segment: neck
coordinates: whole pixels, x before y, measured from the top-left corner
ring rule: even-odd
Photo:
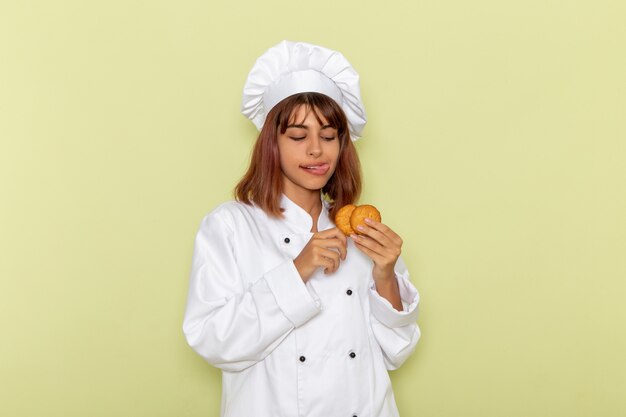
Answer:
[[[294,190],[289,187],[284,187],[283,192],[289,199],[307,212],[312,218],[313,222],[313,232],[317,232],[317,219],[318,219],[322,209],[322,204],[319,190]]]

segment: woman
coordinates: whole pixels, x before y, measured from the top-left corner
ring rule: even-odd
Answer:
[[[264,54],[253,67],[244,90],[243,112],[261,129],[248,171],[235,190],[237,201],[222,204],[203,219],[196,238],[187,307],[183,327],[189,345],[209,362],[223,371],[222,417],[258,416],[383,417],[398,415],[387,371],[401,365],[413,351],[421,333],[416,324],[418,295],[399,256],[402,242],[399,236],[386,225],[370,220],[360,236],[345,237],[331,221],[339,207],[356,202],[361,188],[358,158],[350,137],[357,138],[365,122],[356,73],[341,54],[314,45],[284,41]]]

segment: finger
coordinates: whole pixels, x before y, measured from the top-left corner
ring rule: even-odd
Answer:
[[[401,247],[380,232],[371,228],[365,227],[361,229],[365,235],[357,235],[360,243],[382,256],[391,259],[395,262],[401,253]]]
[[[385,249],[380,243],[373,239],[363,235],[357,235],[355,234],[351,236],[355,243],[356,244],[367,249],[372,252],[377,254],[379,256],[385,256]]]
[[[316,238],[313,244],[315,246],[326,248],[332,248],[336,249],[339,253],[342,260],[345,260],[347,252],[347,239],[345,235],[343,240],[331,238],[327,239],[320,238]]]
[[[382,233],[397,244],[401,246],[402,245],[402,241],[401,237],[388,226],[375,220],[370,218],[366,218],[365,221],[369,226],[378,231]]]
[[[379,243],[383,246],[389,247],[396,246],[395,242],[392,241],[388,236],[374,228],[360,225],[356,227],[359,231],[359,232],[373,239]]]
[[[333,262],[329,259],[327,258],[323,258],[319,263],[319,267],[323,268],[324,273],[327,274],[333,273],[335,270],[335,266]]]
[[[355,246],[369,257],[376,264],[382,264],[384,261],[384,257],[382,256],[377,252],[373,250],[361,243],[362,238],[355,240]]]
[[[397,261],[397,257],[391,256],[386,256],[382,255],[371,249],[363,245],[357,243],[354,245],[373,261],[374,265],[375,265],[379,268],[385,269],[389,268],[393,269],[393,268]]]
[[[341,260],[345,260],[346,259],[347,251],[347,241],[345,242],[340,242],[340,244],[334,246],[334,249],[338,250],[340,255]]]
[[[335,272],[338,268],[338,265],[332,260],[328,258],[326,258],[326,260],[328,264],[328,266],[324,268],[325,275],[326,274],[331,274]]]
[[[337,228],[334,228],[329,230],[333,230],[332,237],[336,239],[340,242],[341,242],[341,246],[339,248],[342,253],[342,259],[345,259],[346,253],[347,241],[347,237],[342,231]]]
[[[397,246],[384,246],[375,240],[367,236],[355,236],[356,243],[366,247],[370,250],[374,252],[381,257],[380,262],[385,264],[388,263],[395,263],[401,254],[401,249]]]
[[[340,255],[336,251],[324,248],[319,248],[318,255],[318,261],[326,265],[329,260],[331,263],[331,273],[338,269],[340,261],[339,257]]]
[[[336,227],[329,229],[314,234],[315,239],[316,238],[327,239],[335,238],[345,243],[347,239],[344,233]]]
[[[314,252],[312,257],[311,262],[315,268],[323,268],[325,273],[333,272],[336,268],[336,263],[333,257],[333,252],[335,257],[339,256],[336,252],[328,250],[329,253],[326,253],[326,249],[321,248],[317,248]]]

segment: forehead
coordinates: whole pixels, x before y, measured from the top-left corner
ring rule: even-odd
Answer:
[[[297,124],[305,124],[305,121],[309,123],[319,123],[320,126],[329,124],[318,108],[308,105],[302,104],[294,108],[289,118],[288,125]]]

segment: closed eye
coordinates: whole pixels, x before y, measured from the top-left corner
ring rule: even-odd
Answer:
[[[295,137],[289,136],[289,138],[296,141],[300,141],[306,138],[306,136],[299,137]]]

